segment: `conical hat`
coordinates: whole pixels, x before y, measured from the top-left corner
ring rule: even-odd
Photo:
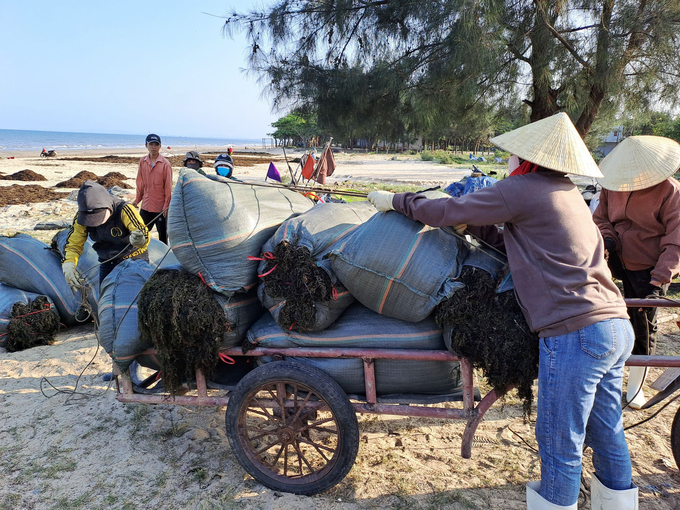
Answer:
[[[506,151],[530,162],[546,168],[566,173],[591,177],[602,177],[601,173],[582,139],[566,113],[559,113],[552,116],[532,123],[490,139],[491,142]]]
[[[665,180],[676,172],[680,167],[680,144],[671,139],[657,136],[632,136],[625,139],[614,148],[600,163],[600,168],[604,176],[598,180],[603,188],[614,191],[633,191],[648,188]]]

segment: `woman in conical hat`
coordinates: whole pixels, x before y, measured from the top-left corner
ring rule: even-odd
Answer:
[[[655,136],[633,136],[623,140],[601,163],[600,168],[604,176],[599,181],[602,187],[599,204],[593,218],[602,234],[608,254],[608,263],[614,277],[622,280],[625,297],[642,298],[652,295],[665,295],[672,278],[680,271],[680,184],[672,176],[680,167],[680,144],[671,139]],[[653,355],[656,350],[656,308],[629,308],[628,312],[635,331],[635,344],[632,354]],[[630,407],[638,409],[646,402],[642,387],[646,374],[646,367],[631,367],[627,387],[627,399]]]
[[[539,385],[536,432],[542,464],[540,481],[527,484],[527,505],[529,509],[556,508],[575,509],[580,488],[583,442],[592,447],[596,474],[592,483],[593,496],[618,501],[617,509],[632,508],[637,501],[637,489],[633,484],[630,458],[622,427],[621,396],[623,366],[632,349],[634,337],[622,296],[613,282],[604,257],[603,241],[582,196],[567,174],[595,177],[602,175],[568,116],[561,113],[491,139],[493,143],[525,161],[507,178],[461,198],[430,199],[415,193],[394,194],[380,191],[369,194],[368,199],[381,211],[395,210],[413,219],[435,227],[453,226],[458,230],[465,229],[506,251],[517,295],[529,327],[540,335]],[[497,226],[504,223],[502,232]]]

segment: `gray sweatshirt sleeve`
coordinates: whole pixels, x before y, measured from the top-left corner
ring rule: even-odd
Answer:
[[[393,208],[412,219],[434,227],[440,227],[464,224],[475,226],[481,226],[513,222],[513,215],[509,209],[497,184],[457,198],[429,199],[420,194],[410,193],[396,194],[393,198]]]

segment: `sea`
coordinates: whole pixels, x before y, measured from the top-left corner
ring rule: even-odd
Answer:
[[[146,135],[112,134],[19,130],[0,129],[0,151],[43,151],[41,149],[62,151],[92,149],[115,149],[144,148]],[[234,138],[230,139],[169,136],[159,133],[161,137],[163,149],[179,148],[208,147],[225,148],[231,145],[235,148],[240,147],[259,147],[263,145],[263,139],[246,139]],[[265,138],[265,144],[271,139]]]

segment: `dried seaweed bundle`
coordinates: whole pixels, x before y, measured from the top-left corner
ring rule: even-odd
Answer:
[[[508,291],[498,294],[495,291],[497,284],[487,271],[465,265],[459,280],[467,286],[436,307],[435,318],[440,325],[452,327],[451,340],[452,350],[469,360],[475,368],[480,368],[490,384],[500,391],[504,391],[511,385],[517,386],[519,397],[524,401],[524,410],[526,417],[530,414],[532,399],[532,385],[538,374],[538,336],[530,331],[513,291]]]
[[[13,305],[11,313],[11,319],[8,326],[7,335],[4,346],[10,353],[42,345],[49,345],[53,344],[60,325],[60,319],[57,313],[51,308],[51,304],[46,296],[40,296],[26,304],[18,302]]]
[[[162,370],[162,378],[165,389],[174,395],[178,392],[184,379],[190,380],[194,378],[196,369],[201,369],[205,375],[210,374],[217,364],[222,337],[229,327],[222,308],[213,296],[213,292],[204,285],[199,277],[180,271],[168,269],[160,269],[145,284],[139,296],[138,315],[139,328],[143,341],[151,341],[158,352]]]
[[[315,303],[327,301],[333,298],[333,285],[330,277],[326,271],[317,265],[309,250],[305,247],[295,246],[286,242],[280,242],[273,251],[273,258],[267,262],[263,279],[266,293],[273,298],[285,299],[286,302],[279,313],[278,324],[285,329],[289,329],[294,323],[299,331],[311,330],[316,321],[316,310]]]

